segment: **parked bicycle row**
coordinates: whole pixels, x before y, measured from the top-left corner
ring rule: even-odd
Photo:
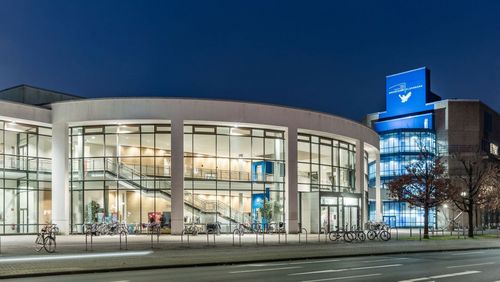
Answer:
[[[369,230],[357,229],[355,225],[349,228],[347,225],[344,229],[339,229],[337,225],[337,229],[332,231],[328,232],[328,238],[332,241],[336,241],[343,240],[346,242],[363,242],[367,240],[374,240],[379,239],[383,241],[389,241],[391,238],[391,234],[390,230],[387,226],[381,225],[371,225]]]

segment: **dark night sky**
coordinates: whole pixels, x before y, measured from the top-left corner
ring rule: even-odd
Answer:
[[[4,1],[0,5],[0,89],[23,83],[88,97],[119,96],[175,96],[245,100],[286,105],[328,112],[358,120],[365,114],[385,109],[385,75],[423,66],[431,68],[432,90],[444,98],[467,98],[480,99],[500,112],[500,2],[456,1],[296,1],[138,1]]]

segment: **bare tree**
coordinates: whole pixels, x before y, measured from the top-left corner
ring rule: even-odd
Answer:
[[[429,239],[429,215],[430,209],[437,207],[447,199],[448,178],[446,176],[446,170],[440,157],[436,157],[422,148],[418,160],[410,163],[406,168],[406,173],[392,180],[389,184],[390,193],[392,197],[398,198],[398,200],[406,202],[413,206],[419,207],[424,209],[424,238]]]
[[[498,202],[498,179],[499,167],[497,163],[491,159],[478,153],[476,154],[463,154],[453,156],[459,164],[459,169],[454,172],[451,178],[451,184],[449,188],[448,198],[454,203],[457,208],[468,215],[468,237],[474,237],[474,226],[473,217],[474,213],[478,208],[489,207],[493,208]]]

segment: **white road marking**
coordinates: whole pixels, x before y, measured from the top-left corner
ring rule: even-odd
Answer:
[[[228,272],[231,274],[245,273],[258,272],[274,271],[279,270],[293,269],[302,268],[299,266],[292,266],[290,267],[272,268],[263,269],[259,269],[245,270],[236,271]]]
[[[372,260],[358,261],[363,263],[380,262],[386,261],[399,260],[406,260],[410,258],[387,258],[389,259],[384,259]]]
[[[331,260],[327,260],[311,261],[295,262],[290,263],[290,265],[307,264],[321,263],[336,262],[341,260],[337,259],[333,259]]]
[[[488,263],[484,263],[472,264],[464,265],[450,266],[446,268],[452,268],[467,267],[474,266],[489,265],[494,264],[494,262],[486,262]]]
[[[152,251],[138,251],[136,252],[119,252],[106,253],[90,254],[68,255],[45,255],[33,256],[19,257],[0,259],[0,263],[24,262],[33,261],[61,260],[64,259],[86,259],[91,258],[114,257],[140,256],[148,255],[152,253]]]
[[[279,266],[288,265],[288,263],[270,263],[268,264],[251,264],[241,265],[238,267],[258,267],[275,266]]]
[[[464,255],[477,254],[481,254],[485,252],[479,251],[475,252],[470,252],[454,253],[450,255],[457,256]]]
[[[348,271],[359,270],[371,269],[380,268],[394,267],[398,266],[402,266],[402,264],[391,264],[389,265],[380,265],[376,266],[358,267],[352,268],[334,269],[324,270],[307,272],[297,273],[287,274],[290,276],[304,275],[313,274],[327,273],[338,272]]]
[[[412,282],[426,280],[435,279],[446,278],[450,277],[467,275],[481,273],[481,271],[466,271],[464,272],[453,273],[447,274],[439,275],[427,277],[423,277],[405,280],[401,280],[398,282]]]
[[[237,268],[246,267],[258,267],[275,266],[294,265],[308,264],[321,263],[325,263],[341,261],[338,259],[329,259],[331,260],[327,260],[307,261],[302,261],[286,263],[276,263],[260,264],[258,263],[254,264],[234,265],[233,267]]]
[[[358,275],[350,276],[338,277],[328,278],[313,280],[306,280],[301,282],[316,282],[325,281],[340,280],[356,278],[360,278],[367,277],[383,275],[380,273],[376,273],[374,274]]]

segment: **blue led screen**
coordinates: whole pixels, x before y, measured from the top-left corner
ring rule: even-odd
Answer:
[[[401,129],[434,129],[433,122],[433,113],[428,113],[430,114],[426,114],[401,118],[384,121],[374,123],[374,127],[375,131],[380,132]]]
[[[432,105],[426,105],[427,99],[429,93],[427,77],[428,70],[425,67],[421,68],[401,73],[387,76],[386,79],[386,112],[380,114],[380,118],[384,118],[403,115],[413,113],[434,109]]]

